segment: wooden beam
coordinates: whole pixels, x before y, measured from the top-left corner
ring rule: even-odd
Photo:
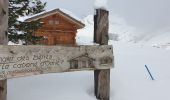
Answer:
[[[112,65],[113,56],[112,51],[112,46],[105,45],[101,46],[82,46],[74,47],[54,46],[39,46],[35,45],[33,46],[29,45],[25,46],[8,46],[0,45],[0,80],[4,79],[17,77],[24,76],[42,74],[72,71],[86,70],[103,69],[110,69]]]
[[[101,9],[97,9],[96,11],[96,15],[94,15],[94,42],[99,44],[102,45],[108,45],[108,32],[109,22],[108,18],[109,12],[105,10]],[[94,71],[94,78],[95,92],[96,98],[100,100],[109,100],[110,98],[110,69],[98,69]]]
[[[7,45],[8,39],[7,41],[7,37],[8,31],[7,33],[8,23],[8,0],[0,0],[0,44],[4,44]]]
[[[8,0],[0,0],[0,44],[7,45],[8,40],[7,37],[8,31],[7,33],[8,23]],[[0,100],[7,100],[7,80],[6,79],[4,80],[0,80]]]
[[[108,39],[109,39],[108,35],[109,21],[108,22],[109,18],[108,20],[109,12],[108,11],[101,9],[97,9],[96,11],[96,15],[94,15],[94,43],[97,43],[101,45],[108,45]]]

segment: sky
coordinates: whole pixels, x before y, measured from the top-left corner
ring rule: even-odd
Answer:
[[[125,20],[129,26],[133,26],[134,27],[139,31],[144,33],[155,32],[166,29],[170,29],[170,19],[169,21],[170,15],[170,6],[170,0],[107,0],[108,2],[108,10],[110,11],[110,15],[115,15],[119,16]],[[76,15],[82,18],[90,14],[94,14],[94,1],[96,0],[41,0],[47,2],[47,6],[46,9],[59,8],[64,8],[72,12]]]

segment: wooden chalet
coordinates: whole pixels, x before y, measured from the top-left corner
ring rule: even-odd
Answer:
[[[76,43],[76,39],[75,39],[77,31],[77,29],[80,29],[84,27],[85,25],[81,22],[73,15],[68,11],[63,9],[53,9],[55,10],[46,11],[42,13],[35,15],[26,19],[25,21],[28,22],[38,20],[40,20],[43,25],[42,27],[33,33],[33,35],[38,36],[43,36],[44,38],[44,39],[40,41],[36,41],[36,44],[53,45],[75,45]]]
[[[70,64],[70,69],[74,69],[85,68],[94,68],[94,64],[93,63],[94,59],[89,57],[87,53],[82,55],[81,55],[78,57],[72,58],[74,59],[69,60]]]

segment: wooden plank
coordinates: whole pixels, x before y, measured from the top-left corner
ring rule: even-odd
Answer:
[[[84,70],[105,69],[110,69],[112,65],[113,56],[112,51],[112,46],[107,46],[109,45],[103,46],[82,46],[74,47],[54,46],[29,46],[31,45],[25,46],[6,46],[0,45],[0,80],[4,79],[17,77],[31,75],[42,74],[58,72],[64,72],[71,71]]]
[[[96,15],[94,15],[94,43],[97,43],[101,45],[108,45],[108,38],[109,40],[108,33],[109,23],[108,18],[109,12],[105,10],[99,9],[96,10]]]
[[[8,40],[7,35],[8,21],[8,0],[0,0],[0,44],[7,45]],[[7,79],[3,80],[0,80],[0,100],[7,100]]]
[[[0,44],[5,44],[6,45],[8,41],[7,39],[7,35],[8,21],[8,0],[0,0]]]
[[[101,9],[96,9],[96,15],[94,17],[94,42],[99,44],[102,45],[107,45],[108,43],[108,34],[109,22],[108,18],[109,12],[105,10]],[[98,69],[94,71],[94,78],[95,94],[97,99],[102,100],[109,100],[110,98],[110,69],[101,69],[103,70]]]
[[[95,93],[96,97],[100,100],[109,100],[110,98],[110,69],[103,69],[101,70],[95,70],[95,84],[96,82],[95,89]]]

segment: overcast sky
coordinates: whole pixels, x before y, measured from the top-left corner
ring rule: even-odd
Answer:
[[[139,30],[148,32],[152,32],[157,31],[161,29],[168,28],[170,25],[170,0],[108,0],[108,7],[111,15],[118,15],[126,20],[127,24],[131,26],[133,26]],[[64,8],[72,12],[76,15],[80,17],[84,17],[90,14],[93,14],[94,10],[94,0],[44,0],[42,1],[47,1],[47,9],[58,8]]]

